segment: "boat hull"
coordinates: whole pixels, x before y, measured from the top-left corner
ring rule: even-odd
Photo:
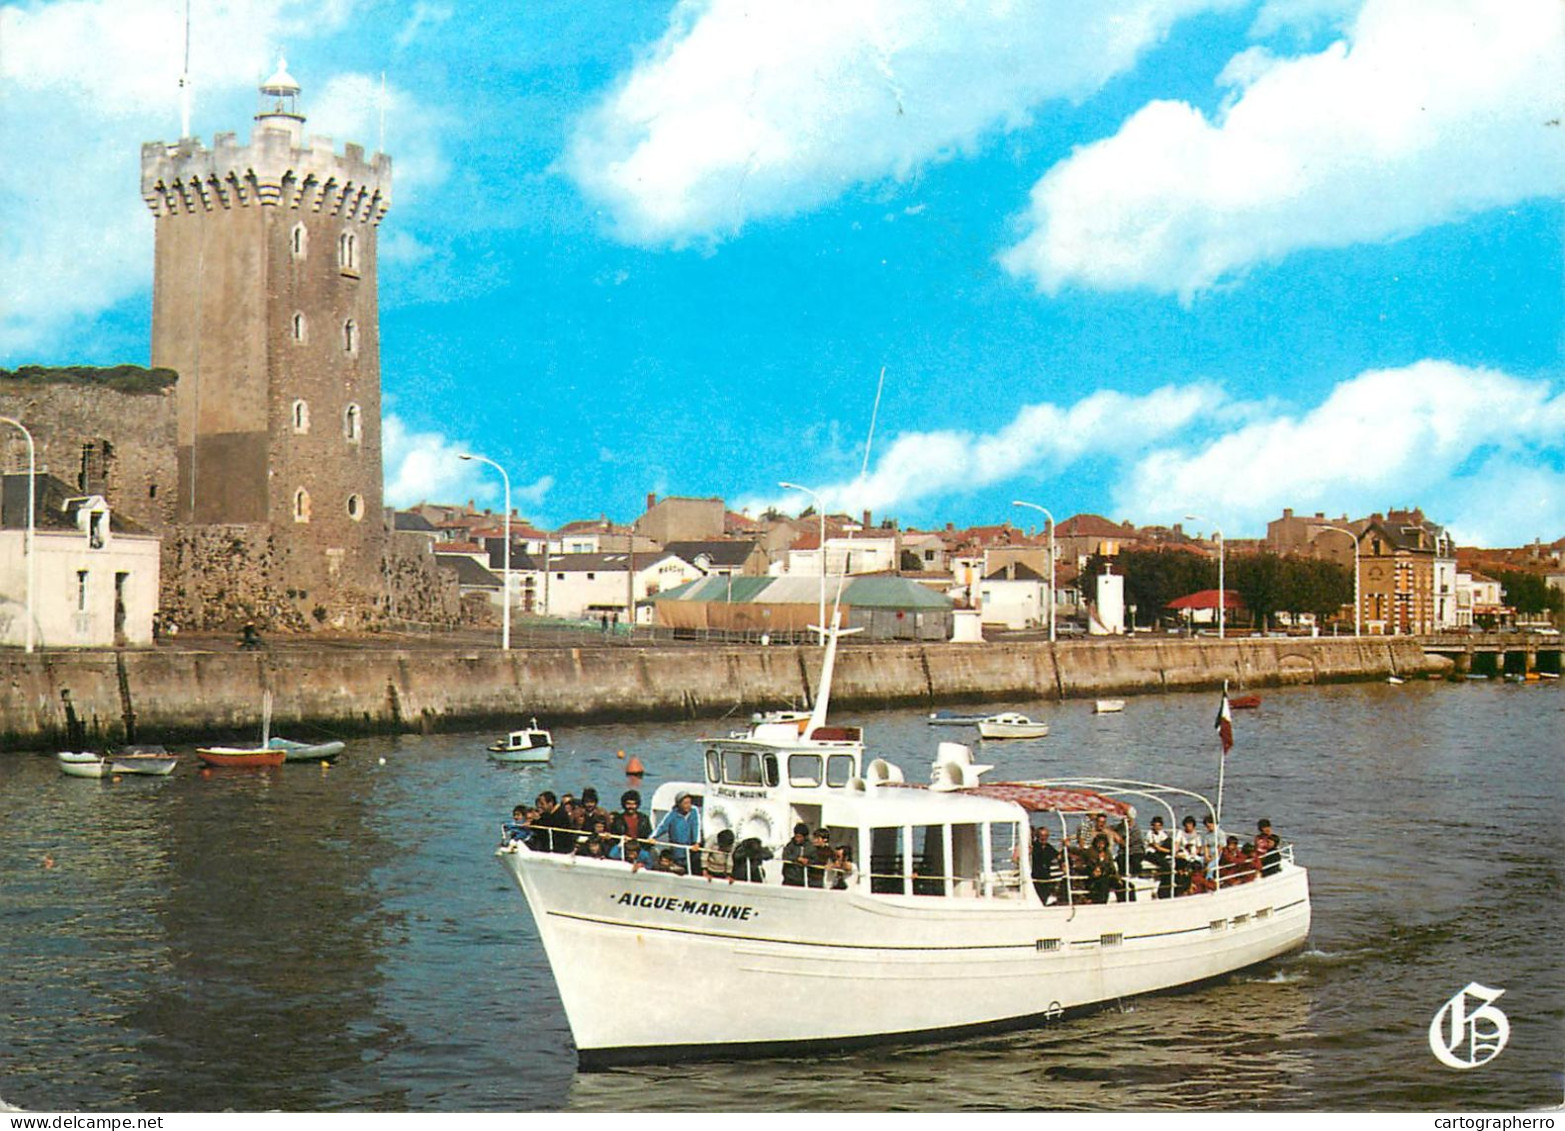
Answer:
[[[323,743],[304,743],[273,736],[267,743],[268,748],[283,751],[287,762],[316,762],[332,760],[344,751],[345,745],[342,741],[336,740]]]
[[[545,763],[552,759],[553,750],[551,746],[533,747],[522,749],[509,749],[490,746],[489,757],[495,761],[509,763]]]
[[[980,737],[986,739],[1022,739],[1047,737],[1050,729],[1048,724],[1002,724],[978,723]]]
[[[286,757],[286,751],[267,748],[197,748],[197,756],[208,765],[219,767],[268,767],[281,765]]]
[[[135,754],[137,755],[123,755],[111,758],[110,765],[114,773],[130,775],[163,776],[171,774],[176,767],[178,760],[177,756],[165,755]]]
[[[1275,876],[1200,897],[1044,908],[1020,894],[1011,899],[944,899],[781,887],[774,884],[721,884],[517,849],[498,856],[532,908],[584,1066],[683,1059],[691,1055],[738,1057],[809,1047],[848,1047],[1021,1027],[1107,1001],[1202,982],[1284,954],[1304,943],[1310,924],[1307,873],[1290,864]],[[672,978],[679,983],[679,1008],[626,1010],[626,1001],[665,1001]]]
[[[56,755],[57,762],[62,772],[69,776],[84,778],[102,778],[107,770],[107,759],[88,753],[61,752]]]

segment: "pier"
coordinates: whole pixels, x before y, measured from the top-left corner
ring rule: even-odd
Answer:
[[[534,715],[550,723],[669,718],[714,718],[811,702],[821,651],[809,645],[636,644],[530,647],[504,652],[494,647],[399,646],[378,640],[350,646],[300,639],[259,651],[238,651],[231,643],[114,651],[7,653],[0,657],[0,742],[6,750],[57,748],[66,735],[67,701],[94,746],[132,741],[209,741],[258,734],[263,693],[272,692],[274,730],[313,734],[425,733],[507,725]],[[834,683],[833,710],[1074,699],[1233,687],[1244,689],[1450,674],[1455,662],[1412,637],[1190,639],[1157,637],[1141,639],[861,645],[842,648]]]

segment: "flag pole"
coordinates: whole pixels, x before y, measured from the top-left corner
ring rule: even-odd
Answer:
[[[1232,744],[1232,733],[1231,714],[1228,698],[1228,680],[1223,681],[1222,698],[1216,725],[1219,734],[1220,758],[1215,820],[1220,828],[1221,822],[1226,764],[1226,755]]]

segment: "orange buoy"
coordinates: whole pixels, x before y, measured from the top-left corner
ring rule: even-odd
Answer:
[[[625,769],[627,776],[640,776],[644,774],[645,770],[641,761],[636,756],[631,756],[627,762]]]

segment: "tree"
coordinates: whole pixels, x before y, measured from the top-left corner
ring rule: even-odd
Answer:
[[[1565,593],[1550,587],[1542,576],[1522,570],[1502,569],[1493,571],[1493,576],[1502,584],[1502,602],[1522,614],[1537,615],[1545,612],[1559,614],[1565,607]]]

